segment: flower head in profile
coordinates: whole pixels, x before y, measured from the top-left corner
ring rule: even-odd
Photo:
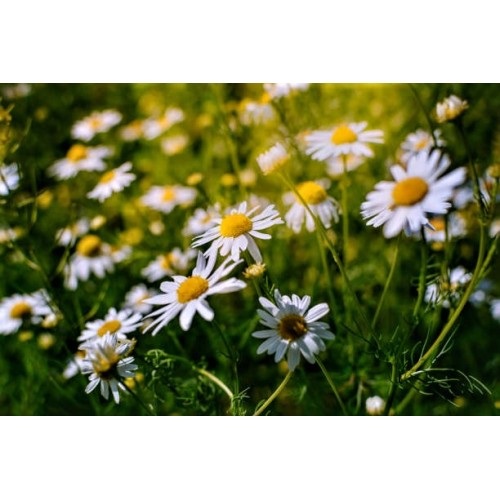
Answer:
[[[152,334],[156,335],[160,329],[169,324],[176,316],[180,314],[179,320],[181,328],[185,331],[189,330],[196,312],[207,321],[212,321],[215,313],[206,300],[213,295],[231,293],[245,288],[246,284],[242,281],[235,278],[231,278],[221,281],[225,277],[229,275],[241,261],[232,262],[228,257],[215,271],[216,254],[212,254],[207,260],[199,251],[196,265],[190,277],[173,276],[173,281],[166,281],[161,284],[160,288],[163,293],[143,301],[148,304],[162,306],[150,314],[146,318],[155,318],[144,331],[153,329]]]
[[[48,170],[48,175],[54,177],[58,180],[64,180],[72,178],[82,171],[103,171],[106,167],[104,159],[112,154],[112,149],[105,146],[100,146],[92,147],[81,144],[74,144],[68,151],[65,157],[56,161]]]
[[[178,108],[168,108],[162,115],[156,118],[150,118],[143,121],[142,127],[144,138],[148,140],[155,139],[168,130],[174,125],[184,120],[185,116],[183,111]]]
[[[122,381],[123,379],[134,377],[134,372],[138,367],[134,362],[134,358],[128,355],[133,350],[134,342],[127,340],[121,341],[115,333],[98,338],[86,352],[86,357],[81,364],[81,370],[83,374],[89,374],[89,382],[85,390],[86,394],[92,392],[96,387],[100,385],[101,395],[108,400],[110,391],[114,400],[118,405],[120,398],[119,391],[127,391]]]
[[[123,117],[117,110],[105,110],[103,111],[95,111],[88,116],[81,120],[76,122],[72,127],[71,134],[74,139],[78,139],[87,142],[94,138],[95,134],[106,132],[119,123]]]
[[[267,329],[254,332],[252,336],[259,339],[265,339],[258,349],[257,354],[265,353],[274,354],[274,359],[278,364],[287,354],[288,367],[291,372],[299,365],[301,355],[310,363],[315,363],[315,358],[318,353],[326,349],[324,341],[334,339],[334,334],[330,331],[327,323],[316,321],[329,313],[329,306],[325,303],[318,304],[310,309],[311,297],[307,295],[301,298],[296,295],[288,296],[282,296],[279,291],[275,290],[274,297],[275,303],[263,297],[259,297],[259,302],[265,308],[257,311],[261,322]]]
[[[167,214],[171,212],[175,207],[180,206],[186,207],[192,205],[197,195],[197,191],[194,188],[177,185],[172,185],[170,186],[153,186],[148,191],[141,199],[142,203],[146,206],[153,209]]]
[[[401,145],[402,154],[401,155],[401,159],[405,164],[413,156],[423,151],[430,153],[433,148],[445,146],[445,142],[441,137],[441,130],[434,130],[434,137],[430,133],[418,128],[418,130],[407,135],[407,136]]]
[[[432,153],[422,152],[410,159],[406,170],[397,164],[390,169],[395,181],[383,181],[376,184],[375,190],[368,194],[366,200],[361,206],[361,213],[364,219],[369,219],[367,224],[376,227],[384,225],[383,233],[386,238],[394,237],[404,229],[409,234],[419,231],[422,226],[429,225],[428,214],[446,214],[451,205],[448,200],[452,197],[453,190],[465,181],[466,168],[458,168],[443,176],[442,175],[450,165],[450,161],[446,155],[442,155],[435,149]]]
[[[439,123],[441,123],[454,120],[464,112],[468,107],[467,101],[461,99],[455,95],[451,95],[436,105],[436,118]]]
[[[101,203],[108,198],[114,193],[122,191],[126,187],[130,185],[136,178],[135,174],[131,173],[132,165],[129,161],[120,166],[107,172],[102,175],[98,183],[93,190],[88,193],[87,197],[91,199],[96,199]]]
[[[180,272],[182,273],[187,271],[190,262],[196,255],[196,251],[192,249],[189,249],[183,252],[180,248],[177,247],[172,250],[164,254],[157,257],[144,268],[141,273],[148,281],[153,282]]]
[[[125,340],[129,334],[138,330],[142,324],[142,315],[129,309],[118,311],[114,308],[110,308],[103,319],[99,319],[87,322],[84,329],[78,339],[78,340],[84,343],[80,347],[80,349],[87,349],[89,345],[104,336],[114,334],[118,340]]]
[[[315,220],[304,205],[303,201],[305,202],[313,214],[318,217],[325,228],[330,228],[332,221],[338,222],[338,204],[335,199],[329,196],[325,188],[325,184],[320,181],[306,181],[296,186],[298,194],[288,193],[284,196],[284,202],[292,205],[285,217],[286,224],[296,233],[299,233],[305,221],[306,228],[310,232],[314,231],[315,227]]]
[[[371,143],[383,143],[383,132],[379,130],[365,130],[367,126],[367,122],[361,122],[359,123],[351,123],[338,125],[332,129],[324,131],[315,131],[306,136],[305,140],[307,144],[306,153],[310,155],[314,159],[321,161],[340,156],[347,155],[354,155],[360,157],[372,157],[373,153],[368,144]]]
[[[289,160],[290,156],[286,149],[281,143],[278,142],[267,151],[258,156],[256,160],[260,168],[264,175],[268,175],[275,172],[280,170]]]
[[[78,281],[87,281],[92,273],[99,278],[103,278],[107,272],[112,272],[114,269],[113,251],[110,245],[102,241],[97,235],[91,234],[87,234],[80,239],[76,246],[75,253],[71,256],[65,269],[65,286],[71,290],[75,290],[78,286]]]
[[[215,226],[205,232],[194,239],[192,247],[197,247],[212,242],[211,247],[207,250],[206,255],[216,255],[220,252],[221,256],[226,256],[230,254],[234,261],[239,259],[241,252],[247,250],[256,262],[262,262],[262,256],[254,239],[271,239],[270,235],[261,231],[283,222],[273,205],[268,205],[259,215],[253,215],[258,211],[259,206],[247,210],[247,201],[240,203],[237,209],[232,209],[221,218],[214,219]]]
[[[8,195],[11,191],[15,190],[19,185],[19,181],[20,179],[17,164],[6,165],[0,166],[0,196]]]
[[[52,311],[48,303],[46,291],[41,290],[30,294],[15,294],[9,297],[3,298],[0,302],[0,334],[6,335],[15,333],[21,328],[24,323],[35,324],[41,323],[44,317],[52,313]]]

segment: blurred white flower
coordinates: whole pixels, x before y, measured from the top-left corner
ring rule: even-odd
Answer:
[[[119,123],[123,117],[117,110],[105,110],[103,111],[95,111],[88,116],[74,124],[71,130],[71,134],[74,139],[78,139],[88,143],[96,134],[106,132]]]
[[[15,190],[19,185],[19,181],[20,179],[17,164],[13,164],[0,166],[0,196],[8,195],[11,191]]]
[[[74,177],[82,171],[101,171],[107,167],[103,159],[111,155],[113,151],[111,148],[104,146],[91,147],[80,144],[74,144],[68,151],[65,158],[58,160],[48,168],[48,175],[54,177],[58,180],[65,180]]]
[[[441,123],[453,120],[462,114],[468,107],[467,101],[461,99],[455,95],[451,95],[436,105],[436,117],[438,122]]]
[[[170,186],[152,186],[147,193],[141,198],[141,202],[146,206],[164,213],[170,213],[175,207],[179,206],[186,207],[192,205],[197,195],[197,191],[195,189],[178,185],[174,185]]]
[[[101,203],[108,198],[114,193],[123,191],[123,189],[131,184],[136,178],[135,174],[131,173],[132,165],[129,161],[120,166],[107,172],[102,175],[98,183],[93,190],[88,193],[87,197],[91,199],[96,199]]]

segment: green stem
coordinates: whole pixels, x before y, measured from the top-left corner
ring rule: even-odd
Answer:
[[[413,84],[409,84],[409,86],[415,97],[426,118],[430,132],[432,136],[434,147],[437,147],[437,141],[432,121],[430,115],[425,107],[421,98],[418,92]]]
[[[389,415],[389,413],[393,405],[398,386],[398,377],[396,361],[394,359],[392,362],[391,382],[391,386],[387,401],[385,405],[383,414],[385,416]]]
[[[348,414],[336,387],[334,383],[324,365],[319,358],[315,358],[317,363],[324,375],[335,396],[344,416],[347,416]]]
[[[484,226],[482,223],[480,226],[480,238],[478,258],[472,278],[463,296],[456,309],[447,322],[439,335],[434,342],[422,357],[410,369],[405,372],[401,378],[402,381],[406,380],[412,376],[435,352],[450,332],[465,306],[476,285],[479,280],[484,261],[486,249],[486,236]]]
[[[275,391],[271,395],[262,405],[258,410],[256,410],[253,416],[258,416],[262,414],[272,402],[276,399],[286,386],[290,379],[294,371],[288,371],[288,372],[284,379]]]
[[[145,409],[149,416],[155,416],[155,415],[151,410],[143,401],[131,388],[127,386],[124,380],[122,382],[122,386],[125,387],[126,391],[130,393],[134,399],[138,402],[143,409]]]
[[[196,371],[210,380],[225,392],[231,401],[233,400],[234,396],[231,390],[217,377],[213,374],[205,370],[200,368],[196,368]]]
[[[421,235],[422,238],[421,243],[421,264],[420,269],[418,291],[418,295],[417,300],[414,307],[412,316],[414,326],[418,321],[418,316],[423,300],[425,292],[426,276],[427,267],[428,251],[427,242],[426,242],[424,230],[422,228]]]
[[[385,298],[392,280],[395,270],[398,258],[399,251],[401,239],[401,233],[397,239],[396,246],[391,265],[388,277],[385,283],[384,288],[378,303],[376,311],[371,324],[372,328],[375,329],[377,321],[379,317]]]
[[[326,253],[321,237],[318,231],[316,231],[316,237],[318,245],[321,260],[327,283],[327,292],[329,297],[329,301],[331,306],[332,315],[332,319],[335,323],[337,317],[337,313],[338,309],[333,292],[333,283],[331,277],[330,271],[328,265]]]
[[[348,197],[348,193],[347,186],[348,181],[347,172],[347,159],[346,154],[342,156],[344,170],[342,179],[340,184],[341,190],[342,221],[343,223],[342,227],[343,241],[343,259],[344,265],[347,271],[348,255],[349,231]]]

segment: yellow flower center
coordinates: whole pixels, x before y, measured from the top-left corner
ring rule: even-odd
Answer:
[[[76,250],[78,254],[88,257],[96,257],[100,252],[101,242],[100,238],[94,235],[86,235],[78,242]]]
[[[72,162],[76,162],[86,158],[87,156],[87,148],[84,146],[80,144],[74,144],[68,151],[66,157]]]
[[[420,151],[426,148],[429,142],[430,141],[426,138],[423,138],[415,144],[415,149],[418,151]]]
[[[172,253],[167,253],[166,255],[162,256],[162,258],[160,264],[163,269],[169,271],[171,270],[173,265],[175,265],[178,261],[179,260],[177,256],[176,256]]]
[[[397,183],[392,192],[393,199],[396,205],[407,206],[414,205],[422,200],[426,195],[428,193],[429,187],[425,180],[419,177],[409,177]]]
[[[109,379],[113,378],[114,369],[120,360],[120,356],[116,353],[112,353],[111,355],[104,356],[100,356],[95,360],[93,362],[93,368],[96,373],[100,378],[105,379]]]
[[[209,287],[208,281],[200,276],[193,276],[188,278],[183,282],[181,284],[177,290],[177,294],[179,303],[183,304],[188,302],[197,298],[207,291]]]
[[[166,202],[171,201],[175,198],[175,191],[174,189],[170,187],[165,187],[162,196],[162,201]]]
[[[436,231],[444,231],[445,229],[445,222],[444,218],[433,218],[428,222],[434,227]]]
[[[286,340],[294,341],[298,339],[307,333],[307,324],[305,320],[301,315],[293,314],[289,314],[280,319],[278,326],[278,331],[282,338]]]
[[[106,322],[98,329],[97,334],[100,337],[104,336],[104,335],[109,333],[112,334],[119,330],[120,329],[122,325],[120,321],[116,320],[111,320]]]
[[[10,312],[10,314],[11,318],[16,319],[22,319],[27,317],[31,315],[32,309],[30,305],[28,303],[24,302],[19,302],[13,306]]]
[[[324,202],[328,196],[326,190],[320,185],[316,183],[311,181],[307,181],[297,186],[298,194],[304,199],[307,204],[314,205]]]
[[[260,104],[268,104],[270,101],[271,103],[271,97],[269,93],[265,92],[260,96],[259,100]]]
[[[251,220],[245,215],[240,213],[225,215],[220,226],[220,232],[221,236],[226,237],[237,237],[248,232],[252,230],[253,224]]]
[[[91,129],[96,130],[102,126],[103,124],[103,122],[101,118],[99,117],[94,117],[89,120],[89,125]]]
[[[348,125],[342,124],[336,128],[332,134],[331,139],[330,139],[333,144],[338,145],[350,143],[357,141],[357,135]]]
[[[99,183],[104,184],[111,182],[116,176],[116,172],[113,170],[110,171],[105,173],[101,176]]]

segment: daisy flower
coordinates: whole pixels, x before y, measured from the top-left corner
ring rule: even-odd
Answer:
[[[274,291],[275,304],[263,296],[259,298],[259,302],[265,308],[257,311],[261,322],[267,329],[254,332],[252,336],[259,339],[265,339],[258,349],[257,354],[267,353],[275,355],[274,359],[277,364],[287,355],[288,367],[291,372],[299,365],[301,353],[309,363],[315,363],[315,356],[326,348],[324,340],[334,339],[334,334],[330,331],[327,323],[316,321],[329,312],[329,306],[325,303],[318,304],[310,309],[311,297],[306,294],[302,299],[296,295],[288,296],[281,296],[279,290]]]
[[[465,180],[466,168],[458,168],[442,177],[441,176],[449,167],[450,159],[436,150],[429,154],[424,151],[410,158],[407,170],[398,165],[392,167],[391,172],[395,180],[390,182],[386,181],[380,182],[375,186],[375,190],[368,194],[366,200],[361,206],[361,213],[364,218],[370,220],[366,223],[375,227],[384,226],[384,237],[389,238],[394,237],[404,229],[408,233],[417,232],[422,226],[430,224],[426,214],[445,214],[451,205],[448,201],[452,196],[453,190]]]
[[[183,121],[185,116],[183,111],[178,108],[168,108],[163,115],[158,118],[152,118],[144,120],[142,126],[144,138],[148,140],[151,140],[161,135],[177,123]]]
[[[210,206],[206,209],[197,208],[192,216],[188,220],[182,232],[184,236],[196,236],[202,234],[214,225],[214,219],[220,217],[220,207],[218,203],[213,206]]]
[[[171,251],[163,255],[160,255],[145,268],[143,269],[141,274],[151,282],[159,280],[167,276],[173,275],[177,272],[185,272],[189,266],[189,262],[196,256],[196,251],[189,249],[184,252],[181,251],[181,249],[176,247]]]
[[[429,132],[419,129],[418,130],[407,135],[400,147],[402,151],[401,159],[404,163],[408,162],[409,158],[423,151],[428,153],[435,147],[440,147],[445,146],[445,142],[441,137],[441,130],[434,130],[434,134],[436,141],[435,145],[433,137]]]
[[[133,332],[140,328],[143,323],[141,314],[128,309],[118,311],[114,308],[110,308],[104,318],[92,321],[86,323],[83,331],[77,339],[83,343],[79,348],[86,349],[95,341],[100,338],[109,334],[115,335],[118,340],[125,340],[128,334]]]
[[[84,391],[88,394],[93,391],[96,387],[100,385],[101,395],[108,400],[110,390],[114,400],[118,405],[120,399],[119,390],[126,391],[125,387],[121,380],[134,377],[134,372],[138,367],[134,363],[134,358],[128,355],[133,348],[134,343],[130,341],[119,341],[116,334],[102,336],[96,340],[91,349],[87,351],[87,355],[82,364],[82,374],[90,374],[89,383]]]
[[[153,309],[152,305],[145,303],[144,300],[152,297],[157,294],[152,290],[147,288],[146,284],[138,284],[131,288],[129,292],[125,295],[125,307],[142,314],[148,314]]]
[[[146,317],[157,317],[146,327],[145,332],[153,328],[152,335],[156,335],[160,329],[169,324],[176,316],[180,314],[179,322],[182,329],[187,332],[190,328],[194,317],[197,312],[207,321],[212,321],[214,317],[214,312],[207,302],[207,298],[212,295],[236,292],[246,287],[244,282],[235,278],[230,278],[220,282],[220,280],[230,274],[236,266],[240,264],[242,260],[235,262],[228,258],[214,271],[216,259],[216,254],[212,254],[207,260],[199,251],[196,265],[190,277],[180,276],[173,276],[173,281],[166,281],[161,284],[160,288],[163,293],[144,301],[148,304],[163,306]]]
[[[433,283],[428,286],[425,293],[424,300],[428,303],[435,305],[440,304],[445,308],[450,308],[450,304],[456,304],[460,299],[462,290],[470,281],[472,277],[471,273],[466,271],[462,266],[460,266],[450,271],[448,280],[439,280],[439,282]]]
[[[56,236],[56,241],[58,245],[63,246],[71,246],[76,242],[77,238],[85,234],[89,231],[90,226],[88,218],[81,218],[74,223],[68,226],[57,231]]]
[[[117,110],[106,110],[101,112],[96,111],[87,117],[75,123],[71,130],[71,134],[74,139],[78,139],[87,142],[91,140],[98,133],[106,132],[119,123],[123,117]]]
[[[343,175],[345,171],[349,172],[355,170],[365,162],[365,158],[362,156],[357,156],[352,154],[348,154],[340,157],[331,157],[326,160],[327,166],[327,173],[330,177],[335,178]]]
[[[383,143],[383,132],[379,130],[365,130],[367,122],[340,124],[329,131],[315,131],[309,134],[305,139],[307,144],[306,153],[312,156],[312,158],[321,161],[334,157],[351,154],[356,156],[369,157],[373,157],[373,151],[366,145],[369,143]]]
[[[338,213],[338,204],[334,198],[328,196],[324,184],[320,181],[307,181],[297,185],[296,188],[301,197],[307,204],[310,209],[321,221],[325,228],[331,227],[332,220],[337,222],[339,218]],[[285,203],[292,206],[286,214],[285,219],[287,226],[291,228],[295,233],[299,233],[305,220],[306,227],[309,232],[315,231],[315,221],[304,205],[301,199],[293,193],[288,193],[283,197]]]
[[[247,126],[264,124],[272,120],[276,117],[275,112],[271,104],[270,105],[271,98],[268,93],[265,92],[258,100],[246,99],[242,100],[239,104],[239,115],[241,123]]]
[[[429,225],[433,227],[425,226],[424,228],[425,240],[429,243],[433,244],[446,242],[446,227],[445,218],[442,216],[437,216],[429,219]],[[448,238],[451,239],[462,237],[466,235],[466,221],[459,213],[455,212],[449,215],[448,220]],[[415,233],[415,237],[420,237],[420,233]]]
[[[79,144],[74,144],[68,151],[65,158],[60,159],[48,168],[48,175],[54,177],[58,180],[65,180],[74,177],[82,171],[101,171],[107,168],[103,159],[108,157],[114,152],[111,148],[104,146],[90,147]]]
[[[185,149],[189,143],[189,137],[185,134],[179,134],[174,136],[169,137],[162,140],[161,145],[162,151],[168,156],[173,156],[178,154],[185,150]]]
[[[141,202],[148,207],[167,214],[171,212],[175,207],[180,206],[186,207],[192,205],[197,195],[197,191],[195,189],[178,185],[174,185],[170,186],[152,186],[147,193],[141,198]]]
[[[436,118],[439,123],[441,123],[453,120],[462,114],[468,107],[467,101],[461,99],[454,95],[451,95],[436,105]]]
[[[143,137],[143,120],[137,119],[128,124],[121,128],[119,133],[122,140],[128,142],[135,141]]]
[[[19,178],[20,180],[17,164],[6,165],[0,166],[0,195],[3,196],[8,195],[12,191],[16,189],[19,185]]]
[[[294,93],[306,91],[309,87],[310,83],[264,83],[264,89],[271,99],[279,99],[287,96]]]
[[[247,201],[240,203],[238,208],[229,210],[223,217],[214,219],[215,226],[195,238],[192,245],[195,248],[210,242],[213,242],[205,254],[216,256],[220,249],[221,256],[226,256],[230,254],[233,260],[238,260],[242,251],[248,250],[253,259],[257,262],[262,262],[262,256],[255,242],[254,238],[263,239],[270,239],[271,236],[260,231],[270,228],[271,226],[284,223],[278,212],[274,209],[274,205],[270,205],[257,215],[252,215],[260,208],[257,206],[247,211]]]
[[[28,322],[32,324],[39,324],[45,316],[49,315],[52,311],[47,301],[47,296],[45,291],[41,290],[31,294],[15,294],[0,301],[0,334],[6,335],[15,333],[21,328],[24,322]]]
[[[114,268],[111,246],[105,243],[96,235],[85,235],[77,244],[75,253],[70,258],[65,270],[65,286],[71,290],[75,290],[78,285],[78,281],[87,281],[92,273],[99,278],[103,278],[107,272],[112,272]]]
[[[458,208],[464,208],[469,204],[475,202],[475,195],[472,182],[470,182],[455,191],[453,195],[453,204]],[[488,205],[491,203],[494,192],[494,188],[496,180],[486,172],[479,180],[479,188],[480,194],[485,204]],[[497,193],[496,202],[500,201],[500,193]]]
[[[65,379],[69,379],[72,378],[78,374],[81,373],[84,366],[84,360],[86,356],[86,351],[79,350],[70,360],[67,364],[62,374]]]
[[[135,174],[128,172],[132,169],[132,165],[129,161],[121,165],[121,166],[109,171],[102,175],[98,183],[93,190],[88,193],[87,197],[91,199],[96,199],[101,203],[112,195],[113,193],[120,192],[126,187],[130,185],[136,178]]]
[[[288,162],[290,158],[289,154],[285,148],[281,143],[277,142],[276,144],[267,151],[259,155],[256,160],[261,170],[264,175],[268,175],[279,170]]]
[[[377,395],[375,395],[366,399],[365,406],[367,414],[373,416],[378,416],[383,414],[385,406],[385,402],[384,399]]]

